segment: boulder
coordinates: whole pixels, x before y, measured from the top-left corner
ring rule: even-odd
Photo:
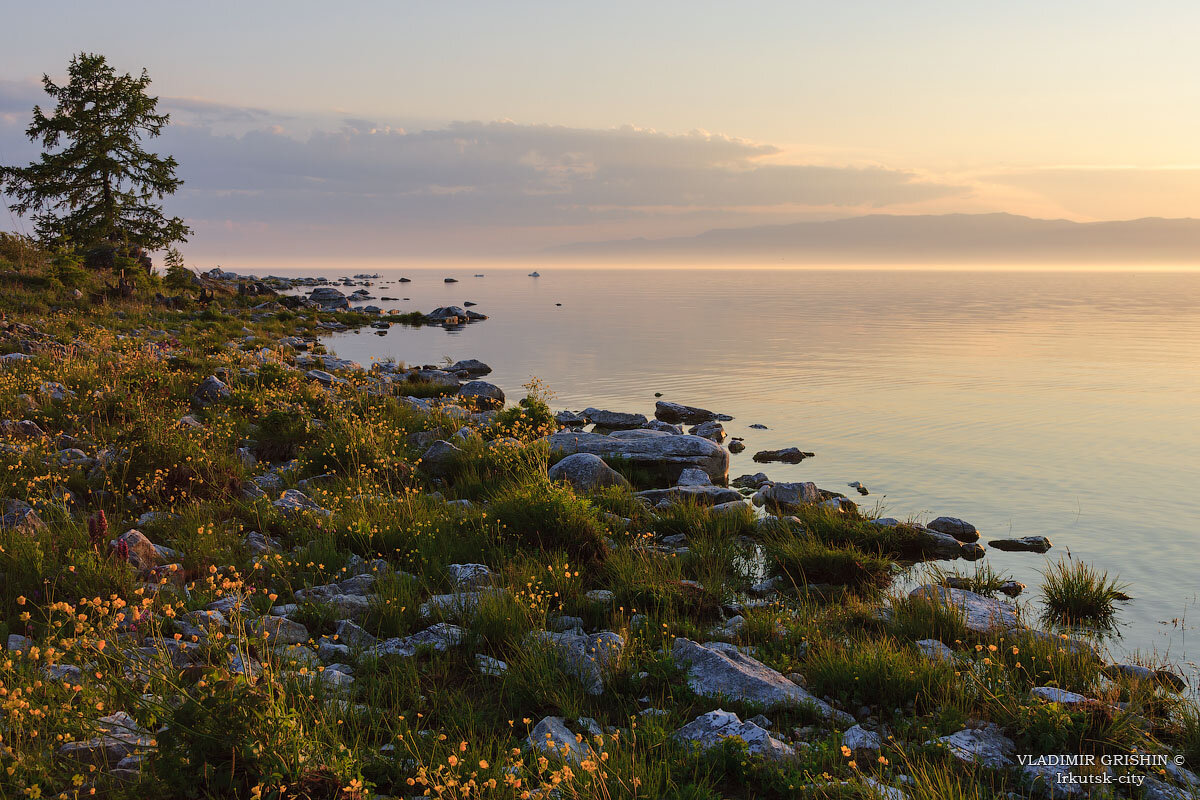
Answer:
[[[736,488],[741,488],[757,490],[765,484],[770,483],[769,477],[764,473],[759,472],[752,475],[746,474],[740,476],[732,480],[730,484]]]
[[[683,430],[680,425],[671,424],[657,420],[649,420],[645,426],[645,429],[666,433],[672,435],[683,435]]]
[[[700,436],[720,444],[725,440],[727,435],[721,423],[717,421],[711,421],[702,423],[689,429],[689,434]]]
[[[565,481],[581,492],[586,493],[607,486],[629,486],[627,479],[611,467],[600,457],[591,453],[580,452],[569,455],[550,467],[548,475],[552,481]]]
[[[85,740],[67,743],[59,748],[59,753],[66,757],[99,765],[114,766],[133,753],[155,747],[155,741],[151,734],[136,723],[130,715],[124,712],[116,713],[96,720],[94,724],[98,735]]]
[[[656,401],[655,418],[663,422],[676,424],[680,423],[695,425],[714,420],[723,421],[730,421],[732,417],[714,412],[701,408],[683,405],[666,401]]]
[[[468,359],[458,361],[451,365],[447,370],[456,373],[464,373],[474,376],[480,376],[489,374],[493,371],[490,366],[483,362],[475,359]]]
[[[582,744],[566,725],[562,717],[548,716],[539,721],[532,730],[527,740],[530,748],[540,755],[579,764],[593,752],[585,740]]]
[[[316,287],[309,295],[309,300],[320,306],[325,310],[348,309],[350,304],[345,295],[339,290],[333,287]]]
[[[926,525],[928,529],[951,535],[961,542],[968,543],[976,542],[980,537],[978,530],[970,523],[957,518],[942,516],[933,520]]]
[[[307,628],[301,623],[279,616],[263,616],[258,622],[254,629],[257,636],[267,635],[270,646],[304,644],[310,640],[310,634]]]
[[[657,505],[665,501],[668,503],[693,502],[706,505],[714,505],[743,501],[741,494],[734,489],[709,484],[705,485],[688,485],[676,486],[665,489],[656,489],[637,492],[636,496],[647,501],[652,505]]]
[[[722,448],[710,441],[697,436],[660,434],[650,431],[641,431],[656,436],[621,438],[581,432],[565,431],[548,436],[551,453],[558,454],[590,453],[606,460],[620,459],[647,470],[673,483],[686,468],[695,467],[706,472],[714,484],[724,485],[728,477],[729,454]]]
[[[758,506],[778,507],[785,511],[797,509],[803,505],[822,502],[823,497],[821,492],[815,483],[810,482],[771,483],[760,488],[753,498],[754,504]]]
[[[606,631],[590,635],[567,632],[535,631],[530,634],[529,642],[550,647],[556,654],[565,671],[577,678],[589,695],[600,695],[604,692],[604,676],[619,659],[625,646],[624,638],[614,632]]]
[[[703,751],[720,746],[726,739],[737,738],[745,743],[750,754],[774,760],[790,759],[796,755],[792,746],[771,736],[768,731],[751,720],[742,721],[735,713],[717,709],[700,716],[677,731],[673,737],[678,741],[694,745]]]
[[[672,649],[672,657],[678,665],[687,670],[689,687],[698,695],[711,698],[726,698],[754,704],[768,710],[773,708],[807,706],[816,710],[825,717],[851,723],[849,716],[834,709],[779,673],[729,645],[716,642],[702,644],[680,637],[675,639]]]
[[[350,647],[370,648],[377,644],[376,638],[352,620],[339,620],[335,631],[338,643]]]
[[[2,514],[0,514],[0,528],[19,530],[29,533],[44,529],[46,525],[30,504],[20,499],[7,499],[2,501]]]
[[[140,570],[146,571],[165,563],[165,559],[158,549],[146,536],[136,529],[132,529],[111,541],[110,546],[117,552],[126,551],[128,563]]]
[[[695,468],[686,468],[681,473],[676,483],[676,486],[702,486],[711,485],[711,480],[707,473],[702,470]]]
[[[1003,769],[1014,765],[1015,743],[1003,734],[1002,730],[993,723],[985,723],[978,726],[961,730],[953,734],[932,740],[926,744],[940,744],[959,760],[969,764],[982,766],[992,769]]]
[[[230,398],[232,393],[228,386],[215,376],[209,376],[203,380],[193,393],[192,398],[193,403],[199,406],[204,406]]]
[[[760,451],[754,454],[753,459],[756,462],[780,462],[794,464],[799,463],[806,458],[814,457],[814,453],[803,451],[795,447],[784,448],[784,449]]]
[[[648,421],[645,415],[636,413],[616,412],[589,407],[584,410],[583,414],[598,427],[613,430],[626,430],[644,427]]]
[[[923,528],[915,528],[921,535],[921,553],[928,558],[943,559],[955,559],[966,555],[964,549],[966,545],[951,535]],[[973,551],[970,555],[976,555]]]
[[[1007,631],[1019,626],[1015,608],[1011,604],[994,598],[986,597],[964,589],[956,589],[932,585],[923,585],[909,592],[909,597],[925,597],[936,598],[960,610],[963,614],[967,628],[974,632],[984,634],[999,631]]]
[[[462,643],[465,636],[463,628],[443,622],[434,625],[422,631],[406,637],[392,638],[378,644],[375,649],[377,655],[397,655],[412,658],[421,647],[427,647],[439,652],[443,652]]]
[[[589,423],[589,419],[581,412],[574,412],[567,410],[556,412],[554,417],[557,424],[564,427],[581,427]]]
[[[465,564],[449,564],[447,569],[451,584],[457,590],[471,589],[490,585],[495,578],[494,574],[486,565],[473,563]]]
[[[490,408],[503,408],[505,401],[505,394],[498,386],[481,380],[473,380],[460,387],[458,391],[458,396],[472,399],[480,406]]]
[[[459,619],[466,619],[474,616],[484,599],[500,595],[504,590],[488,587],[473,591],[466,591],[435,595],[432,596],[420,606],[419,613],[422,618],[427,618],[436,616]]]
[[[331,516],[332,512],[321,507],[304,493],[296,489],[287,489],[278,500],[273,501],[272,505],[285,515],[291,517],[306,513],[310,513],[320,516]]]
[[[987,543],[990,547],[1007,552],[1022,552],[1045,553],[1053,546],[1046,536],[1027,536],[1028,537],[991,540]]]
[[[450,442],[443,440],[438,440],[433,443],[424,453],[421,457],[420,464],[421,469],[428,474],[435,477],[446,477],[453,473],[462,459],[463,451]]]
[[[939,640],[935,639],[918,640],[914,644],[924,657],[932,661],[944,661],[948,662],[953,660],[953,651],[949,647]]]
[[[878,733],[866,729],[857,724],[843,732],[841,745],[850,749],[854,758],[869,763],[875,760],[882,746],[882,740]]]

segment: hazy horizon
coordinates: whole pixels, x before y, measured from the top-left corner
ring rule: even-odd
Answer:
[[[1200,105],[1188,80],[1200,61],[1185,32],[1200,22],[1200,8],[1180,2],[1150,3],[1131,14],[1119,3],[1093,3],[1085,13],[1021,2],[992,10],[938,2],[827,5],[768,2],[711,7],[704,15],[681,3],[584,8],[527,2],[449,8],[366,2],[330,14],[314,3],[213,4],[192,8],[127,1],[75,9],[66,17],[45,5],[11,9],[6,18],[21,33],[0,55],[0,163],[25,164],[38,152],[23,136],[33,104],[45,103],[40,74],[61,79],[72,53],[99,51],[120,71],[148,70],[173,123],[153,147],[176,156],[185,187],[166,204],[196,230],[183,253],[196,264],[380,263],[537,258],[541,250],[581,242],[694,236],[705,231],[885,214],[1005,213],[1077,221],[1200,217]],[[29,225],[9,215],[0,227],[28,231]]]

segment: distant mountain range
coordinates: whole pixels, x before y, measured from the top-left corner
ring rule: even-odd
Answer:
[[[711,230],[694,236],[657,239],[637,239],[570,244],[547,251],[555,255],[592,260],[647,258],[663,261],[832,264],[916,264],[920,263],[1059,264],[1200,265],[1200,220],[1152,218],[1087,223],[1032,218],[1004,213],[903,216],[899,215],[871,215],[836,220]]]

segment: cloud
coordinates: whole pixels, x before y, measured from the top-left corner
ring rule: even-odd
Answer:
[[[844,167],[785,163],[775,146],[699,131],[678,136],[630,126],[602,130],[499,122],[456,122],[412,131],[383,121],[341,116],[321,120],[223,104],[196,98],[163,98],[161,107],[173,113],[173,123],[153,146],[176,157],[185,187],[168,205],[198,229],[193,246],[201,250],[240,248],[281,253],[354,252],[358,255],[442,252],[460,254],[535,249],[580,238],[686,233],[721,224],[754,224],[801,208],[852,211],[910,204],[967,193],[966,187],[928,179],[914,172],[876,167]],[[0,113],[13,106],[26,114],[40,92],[36,84],[0,83]],[[0,128],[0,142],[9,157],[15,148],[30,156],[30,147],[16,145],[19,131],[11,123]]]

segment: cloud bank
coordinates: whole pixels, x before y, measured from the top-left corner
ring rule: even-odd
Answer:
[[[191,98],[163,98],[162,106],[173,114],[173,123],[154,146],[177,157],[185,187],[170,203],[170,211],[185,216],[197,232],[187,250],[210,256],[305,257],[348,255],[361,258],[506,255],[580,239],[697,232],[717,224],[750,224],[807,212],[853,213],[865,209],[884,209],[964,194],[966,187],[924,178],[915,172],[875,167],[785,164],[777,147],[704,132],[675,135],[628,127],[601,130],[496,122],[455,122],[412,130],[366,119],[303,118]],[[37,84],[0,81],[0,155],[13,162],[33,158],[37,150],[22,135],[32,105],[45,99]]]

